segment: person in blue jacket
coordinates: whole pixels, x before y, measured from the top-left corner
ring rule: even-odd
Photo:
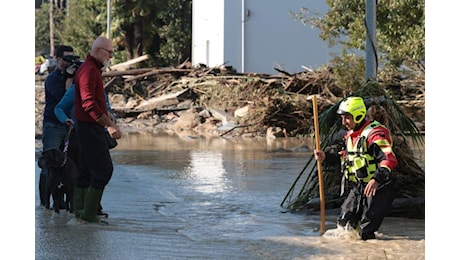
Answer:
[[[58,120],[63,124],[67,125],[67,127],[71,127],[72,129],[70,136],[68,152],[69,156],[73,162],[77,165],[79,164],[79,145],[75,129],[76,129],[75,125],[77,121],[74,116],[74,106],[75,86],[73,83],[66,91],[61,99],[54,109],[54,112]],[[107,108],[115,123],[117,119],[111,107],[107,94],[105,94]],[[100,204],[97,214],[100,216],[108,217],[108,214],[102,211],[102,207]]]

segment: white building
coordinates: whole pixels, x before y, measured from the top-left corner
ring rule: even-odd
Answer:
[[[328,48],[327,43],[319,38],[319,30],[313,28],[309,25],[304,25],[299,21],[294,19],[289,12],[298,13],[302,7],[324,14],[329,8],[324,0],[193,0],[192,27],[192,60],[193,66],[201,63],[211,67],[223,65],[232,66],[239,72],[250,72],[272,74],[279,74],[274,68],[278,68],[291,73],[303,71],[302,65],[314,69],[327,63],[331,58],[331,53],[338,50]]]

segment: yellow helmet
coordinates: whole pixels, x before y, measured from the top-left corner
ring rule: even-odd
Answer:
[[[367,110],[364,101],[361,97],[349,97],[347,98],[341,102],[337,111],[337,114],[341,115],[348,114],[352,115],[353,117],[354,122],[358,124],[364,120],[366,113]]]

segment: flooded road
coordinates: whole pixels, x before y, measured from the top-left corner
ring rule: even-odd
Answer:
[[[379,232],[377,240],[361,241],[356,235],[337,230],[335,225],[336,213],[326,214],[326,234],[319,236],[320,215],[309,215],[297,213],[283,213],[280,203],[310,156],[312,144],[295,139],[258,140],[243,140],[233,141],[220,138],[210,140],[131,134],[121,139],[117,148],[112,151],[114,174],[104,193],[102,204],[105,211],[109,213],[109,227],[78,223],[72,215],[63,211],[58,215],[39,206],[38,191],[35,196],[35,259],[42,259],[425,259],[425,220],[386,218]],[[37,188],[40,169],[36,165],[35,174]]]

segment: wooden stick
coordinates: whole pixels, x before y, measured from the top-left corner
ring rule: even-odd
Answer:
[[[322,169],[322,165],[320,160],[317,161],[318,177],[320,193],[320,214],[321,219],[320,226],[320,233],[322,236],[325,232],[325,206],[324,191],[323,182]],[[321,149],[320,142],[320,138],[318,116],[317,100],[316,95],[313,95],[313,111],[314,117],[315,135],[316,149]]]

